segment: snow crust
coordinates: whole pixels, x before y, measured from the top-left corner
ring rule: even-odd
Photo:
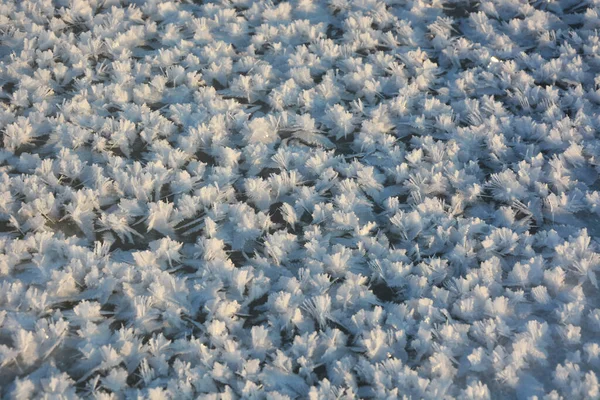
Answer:
[[[600,399],[600,293],[598,289],[600,221],[600,0],[333,0],[249,1],[3,0],[0,9],[0,397],[19,399],[134,399],[399,399]]]

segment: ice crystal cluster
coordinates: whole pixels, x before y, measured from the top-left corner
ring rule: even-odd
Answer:
[[[600,0],[293,0],[287,1],[231,0],[211,1],[140,0],[2,0],[0,10],[0,397],[10,399],[357,399],[600,399],[600,244]]]

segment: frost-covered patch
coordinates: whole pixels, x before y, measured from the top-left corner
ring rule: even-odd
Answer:
[[[599,399],[600,293],[598,288],[600,221],[600,2],[596,0],[479,0],[357,0],[229,1],[0,0],[0,398],[207,399],[500,398]]]

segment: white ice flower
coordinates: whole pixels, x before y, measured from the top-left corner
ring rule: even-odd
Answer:
[[[323,295],[308,299],[303,303],[302,307],[317,323],[320,329],[324,329],[330,317],[330,299],[328,295]]]
[[[174,228],[178,221],[176,215],[177,215],[173,203],[160,201],[156,203],[149,203],[149,214],[147,224],[148,228],[148,232],[154,229],[167,236],[172,235],[174,231]]]
[[[517,247],[519,238],[517,234],[507,228],[502,228],[500,229],[496,229],[481,243],[484,249],[488,251],[504,255],[512,254]]]

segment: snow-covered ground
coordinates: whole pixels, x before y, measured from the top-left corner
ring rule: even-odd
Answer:
[[[0,0],[0,397],[20,399],[127,398],[170,399],[399,399],[600,399],[600,243],[600,0],[298,0],[286,1]]]

